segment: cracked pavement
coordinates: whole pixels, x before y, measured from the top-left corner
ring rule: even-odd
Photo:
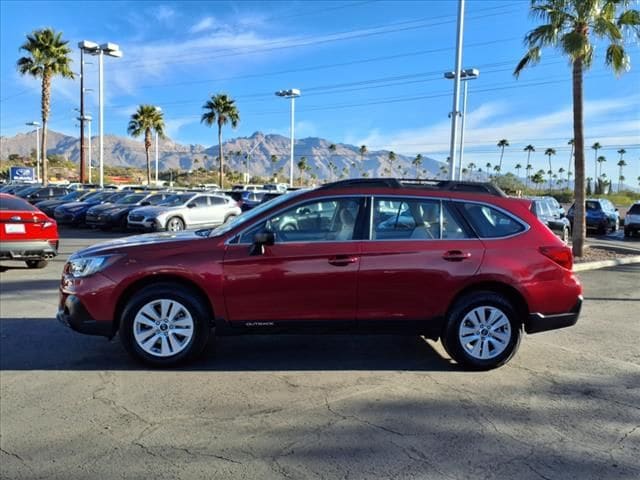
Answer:
[[[185,368],[166,371],[145,369],[129,360],[118,341],[74,334],[53,319],[57,301],[56,282],[66,254],[104,234],[83,231],[83,238],[65,242],[67,250],[43,271],[12,268],[0,273],[0,478],[13,479],[277,479],[563,479],[640,479],[640,378],[639,265],[581,273],[586,299],[582,315],[576,327],[525,337],[516,357],[505,367],[484,373],[463,372],[450,362],[439,343],[408,336],[274,336],[221,338],[211,342],[202,360]]]

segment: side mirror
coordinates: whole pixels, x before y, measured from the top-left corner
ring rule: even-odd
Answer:
[[[274,233],[270,232],[259,232],[254,235],[253,242],[251,246],[249,251],[250,255],[264,255],[264,247],[272,245],[275,243],[275,237]]]
[[[190,203],[186,206],[189,208],[195,208],[196,206],[196,204],[194,203]]]
[[[151,204],[150,202],[146,201],[143,202],[142,201],[140,205],[143,206],[150,206]]]

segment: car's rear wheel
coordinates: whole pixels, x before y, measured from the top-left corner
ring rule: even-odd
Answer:
[[[166,283],[144,288],[128,302],[121,317],[120,336],[124,347],[133,357],[151,366],[162,367],[172,366],[192,360],[200,354],[206,345],[210,333],[209,320],[206,308],[199,296],[190,290],[174,284]]]
[[[561,238],[564,243],[567,244],[568,244],[571,237],[570,235],[570,231],[569,227],[564,227],[563,229]]]
[[[46,267],[49,261],[40,259],[41,260],[26,260],[25,262],[28,268],[33,269],[41,269]]]
[[[456,362],[465,367],[476,370],[489,370],[500,366],[508,362],[515,354],[519,346],[521,337],[521,325],[515,309],[507,298],[500,294],[492,292],[474,292],[460,298],[450,311],[442,340],[446,350]]]
[[[167,231],[180,231],[185,229],[185,225],[183,220],[181,218],[177,217],[172,217],[167,221],[167,225],[166,227]]]
[[[619,230],[620,226],[620,221],[617,217],[612,228],[612,232],[617,232]]]

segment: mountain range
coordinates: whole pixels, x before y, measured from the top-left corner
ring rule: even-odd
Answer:
[[[335,143],[336,148],[333,152],[328,148],[333,142],[315,136],[295,140],[295,163],[305,156],[311,173],[315,173],[319,179],[330,179],[340,175],[344,171],[355,177],[366,171],[369,176],[383,176],[385,168],[389,166],[389,150],[370,151],[365,154],[363,162],[357,145]],[[252,152],[247,162],[250,175],[267,176],[281,168],[284,175],[288,174],[290,139],[281,135],[256,132],[248,137],[238,137],[222,142],[226,165],[233,170],[246,171],[245,154]],[[218,165],[218,146],[183,145],[166,138],[159,141],[159,170],[176,169],[186,171],[203,167],[214,171]],[[124,166],[145,168],[146,160],[143,141],[112,135],[104,135],[104,157],[106,166]],[[48,155],[57,154],[77,164],[80,154],[79,139],[49,130],[48,135]],[[11,153],[27,157],[35,147],[35,131],[10,137],[0,137],[0,158],[7,159]],[[396,153],[396,159],[393,163],[397,175],[416,176],[416,169],[412,164],[413,158]],[[423,156],[420,176],[436,177],[445,163]],[[98,137],[92,137],[92,156],[94,165],[98,164]],[[153,166],[155,155],[153,145],[149,151]],[[329,167],[330,161],[335,165],[333,174]],[[277,158],[275,163],[271,161],[273,154]]]

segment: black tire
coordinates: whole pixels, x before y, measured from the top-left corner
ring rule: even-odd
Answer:
[[[473,370],[489,370],[505,364],[516,354],[522,335],[521,322],[512,304],[501,294],[485,291],[479,291],[466,294],[458,300],[448,314],[446,326],[441,340],[446,351],[456,362],[465,368]],[[508,326],[502,327],[493,333],[506,336],[503,349],[497,355],[482,359],[472,355],[468,350],[468,346],[463,345],[459,333],[463,322],[467,325],[468,321],[465,317],[473,310],[484,307],[488,313],[489,309],[502,313],[508,322]],[[487,334],[488,329],[483,328]],[[493,338],[491,342],[497,343]],[[489,345],[488,341],[483,345]],[[481,351],[485,347],[481,345]]]
[[[42,259],[38,260],[26,260],[25,262],[28,268],[31,269],[41,269],[46,267],[49,261]]]
[[[223,224],[227,224],[230,221],[234,219],[237,215],[233,214],[229,214],[231,215],[226,216],[224,220]]]
[[[119,334],[125,350],[135,359],[147,365],[154,367],[170,367],[191,361],[198,357],[202,352],[207,343],[211,333],[208,310],[197,293],[180,285],[169,283],[159,283],[159,284],[146,287],[134,294],[125,307],[120,320]],[[134,333],[134,323],[136,316],[142,308],[155,300],[171,300],[180,303],[188,312],[193,320],[193,327],[192,336],[183,349],[174,355],[166,356],[154,355],[145,351],[136,341]]]
[[[561,240],[566,244],[568,244],[571,239],[571,233],[569,227],[564,227],[563,230]]]
[[[624,237],[630,237],[632,236],[632,232],[630,230],[626,229],[624,231]]]
[[[616,232],[618,231],[620,226],[619,220],[617,217],[616,219],[613,226],[611,228],[611,232]]]
[[[601,235],[606,235],[608,230],[608,222],[606,225],[602,225],[597,228],[597,233]]]
[[[185,229],[185,224],[183,220],[179,217],[175,216],[168,219],[166,225],[166,230],[169,231],[181,231]]]

